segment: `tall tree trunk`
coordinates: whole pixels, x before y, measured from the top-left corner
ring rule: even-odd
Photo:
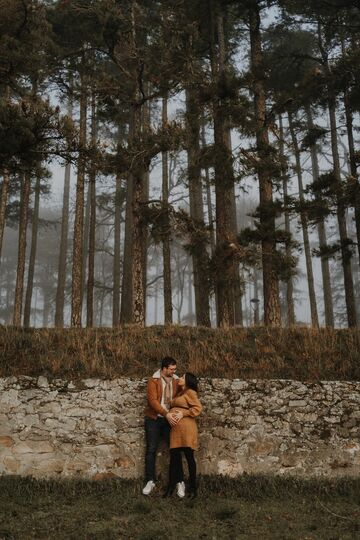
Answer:
[[[297,139],[294,126],[292,114],[289,111],[288,116],[289,126],[295,158],[295,168],[298,180],[299,195],[299,199],[301,207],[300,214],[300,218],[302,229],[307,275],[308,287],[310,306],[312,326],[318,329],[319,325],[316,298],[314,280],[310,246],[307,217],[304,211],[304,202],[305,204],[303,185],[301,164],[300,155],[300,150]]]
[[[132,322],[143,327],[145,323],[144,298],[144,268],[143,264],[144,242],[144,225],[141,214],[144,197],[144,174],[147,169],[144,158],[140,158],[138,154],[139,143],[142,139],[141,129],[142,125],[142,98],[139,86],[139,75],[141,68],[140,64],[133,72],[133,84],[129,128],[129,148],[133,156],[129,173],[129,199],[127,196],[127,211],[126,220],[128,216],[128,211],[132,213],[130,230],[125,229],[125,247],[123,284],[126,278],[126,286],[129,290],[123,289],[121,319],[125,322]],[[131,7],[132,31],[130,39],[130,45],[133,50],[137,51],[136,20],[136,15],[138,7],[137,1],[133,0]],[[131,266],[127,264],[126,251],[128,251],[131,258]],[[129,306],[128,301],[131,296],[131,302]]]
[[[199,158],[200,148],[200,126],[199,122],[200,112],[196,94],[192,88],[186,88],[186,97],[187,139],[189,197],[190,207],[190,215],[196,228],[199,232],[195,240],[196,244],[192,256],[194,281],[195,299],[195,308],[197,325],[202,326],[210,326],[209,305],[208,253],[206,247],[206,240],[201,232],[205,229],[203,210],[201,171]]]
[[[289,237],[291,236],[290,217],[288,207],[288,177],[285,164],[284,139],[284,134],[282,118],[280,114],[279,119],[279,135],[280,133],[279,146],[280,156],[282,160],[282,181],[284,204],[285,209],[284,213],[285,225],[285,230]],[[293,278],[291,275],[286,282],[286,303],[287,325],[291,326],[295,324],[294,293]],[[290,242],[288,241],[285,246],[287,259],[289,260],[292,255]]]
[[[49,292],[47,287],[43,287],[43,316],[42,325],[44,329],[48,326],[49,318],[50,307],[51,307],[50,301],[50,297]]]
[[[96,165],[95,158],[92,158],[91,168],[89,176],[90,204],[89,233],[88,267],[87,294],[87,327],[92,327],[94,322],[94,293],[95,271],[95,245],[96,223]],[[94,153],[96,149],[97,131],[97,122],[96,99],[94,92],[92,96],[91,111],[92,115],[91,124],[91,145]]]
[[[10,291],[12,290],[13,282],[13,269],[8,266],[6,268],[6,313],[7,315],[6,320],[10,325],[11,323],[11,306],[12,298],[10,298]]]
[[[33,286],[37,244],[38,231],[39,215],[40,193],[40,176],[38,175],[36,179],[35,191],[35,195],[32,226],[31,243],[30,253],[29,260],[28,273],[27,286],[25,298],[24,315],[24,327],[27,328],[30,326],[31,304],[32,300]]]
[[[86,133],[87,101],[87,91],[83,75],[81,75],[80,106],[79,152],[76,191],[76,199],[73,240],[73,255],[72,278],[71,318],[71,326],[76,327],[81,327],[82,311],[83,258],[84,220],[84,201],[85,179],[85,169],[86,165],[85,161]]]
[[[145,222],[143,225],[142,246],[142,267],[143,285],[143,300],[144,324],[146,320],[147,296],[147,282],[148,260],[149,238],[149,233],[148,226]],[[147,203],[149,199],[150,181],[150,173],[149,168],[143,173],[143,195],[142,204]]]
[[[357,324],[355,302],[354,290],[351,263],[351,258],[352,254],[349,248],[349,240],[347,232],[346,215],[346,208],[343,201],[342,186],[340,168],[340,163],[338,149],[337,136],[336,107],[335,98],[330,95],[329,102],[329,109],[331,140],[331,145],[333,160],[334,174],[336,185],[337,215],[340,239],[342,263],[344,276],[345,298],[348,323],[348,327],[355,327]]]
[[[210,229],[210,243],[212,257],[215,252],[215,243],[214,222],[212,204],[211,189],[211,185],[209,172],[209,168],[205,167],[205,177],[206,197],[207,209],[208,221]],[[202,148],[206,148],[205,127],[205,122],[204,115],[202,115],[202,127],[201,132]]]
[[[56,296],[55,321],[55,326],[61,328],[64,326],[64,313],[65,295],[66,273],[66,265],[68,242],[69,210],[70,188],[70,184],[71,164],[67,163],[65,167],[65,171],[63,195],[62,217],[59,258],[58,269],[58,276]]]
[[[85,213],[84,216],[83,240],[82,253],[82,307],[85,312],[86,308],[84,304],[84,300],[86,296],[86,288],[88,272],[87,261],[88,263],[89,249],[89,236],[90,224],[91,202],[91,188],[89,178],[87,183],[85,179],[84,191],[86,191]]]
[[[138,158],[134,158],[131,171],[133,191],[132,195],[132,270],[131,277],[132,299],[132,322],[143,327],[145,323],[144,298],[145,293],[144,286],[144,242],[145,230],[144,223],[142,219],[142,206],[144,199],[144,177],[145,171],[143,163]],[[132,110],[132,119],[129,132],[129,143],[131,148],[137,152],[137,148],[142,136],[141,132],[142,120],[142,111],[140,106],[135,105]],[[136,103],[138,99],[138,90],[133,101]]]
[[[171,268],[170,232],[170,224],[168,219],[167,222],[167,229],[163,236],[162,244],[163,264],[164,313],[164,324],[172,324],[173,320],[172,299]],[[162,155],[162,201],[165,208],[168,208],[169,191],[168,156],[168,152],[163,150]],[[166,94],[162,100],[162,124],[163,128],[168,124],[168,98]]]
[[[143,299],[144,323],[146,320],[147,292],[147,274],[148,258],[149,236],[148,225],[144,222],[142,225],[142,264],[143,286]],[[142,106],[142,131],[145,133],[150,132],[151,122],[151,109],[150,102],[148,102]],[[147,203],[149,199],[150,181],[150,162],[146,167],[143,174],[143,195],[142,204]]]
[[[58,268],[58,277],[56,295],[55,318],[55,326],[63,329],[64,323],[65,286],[66,282],[66,266],[68,243],[69,213],[70,187],[71,164],[67,163],[65,167],[62,213],[61,229],[60,246]],[[72,97],[69,97],[67,116],[72,120],[73,110]]]
[[[263,292],[264,296],[264,324],[271,326],[279,326],[281,322],[279,295],[279,285],[276,267],[275,213],[273,207],[273,195],[271,174],[264,164],[268,158],[269,140],[266,112],[266,100],[264,67],[261,43],[260,24],[260,9],[257,2],[251,5],[249,14],[250,22],[251,66],[253,81],[254,102],[256,131],[256,139],[259,162],[258,172],[260,196],[260,226],[263,237],[262,242]]]
[[[194,315],[193,302],[193,281],[192,276],[193,278],[194,271],[190,271],[187,273],[188,283],[188,324],[192,326],[194,325],[194,320],[196,320],[196,315]]]
[[[141,214],[143,199],[144,201],[144,172],[141,166],[134,164],[132,172],[133,182],[133,198],[132,202],[133,220],[133,232],[132,236],[133,254],[132,285],[133,322],[138,325],[144,326],[145,322],[144,301],[144,273],[143,261],[144,239],[144,225]],[[134,111],[134,124],[135,128],[132,135],[134,140],[140,132],[140,120],[138,111]]]
[[[1,261],[2,247],[5,225],[6,209],[8,197],[10,178],[8,171],[4,169],[3,174],[3,178],[1,190],[0,207],[0,263]]]
[[[359,179],[357,171],[357,164],[355,150],[353,128],[353,116],[349,100],[348,92],[345,92],[344,99],[345,114],[348,140],[349,156],[351,179],[351,184],[353,188],[354,198],[354,205],[355,219],[357,243],[359,258],[360,262],[360,188]]]
[[[258,269],[254,268],[253,282],[254,290],[254,297],[249,301],[253,304],[254,316],[254,326],[258,326],[260,321],[259,318],[259,300],[258,279],[258,275],[257,270]]]
[[[10,181],[10,176],[8,170],[5,168],[2,172],[3,179],[1,188],[0,209],[0,265],[1,261],[3,238],[5,228],[6,214],[6,210],[8,198],[9,185]],[[10,89],[7,85],[5,89],[4,98],[8,104],[10,100]]]
[[[126,185],[126,199],[125,222],[124,245],[122,282],[121,293],[121,304],[120,321],[122,324],[131,323],[133,318],[132,301],[132,279],[133,257],[133,243],[132,239],[133,223],[132,201],[133,197],[133,175],[128,171]]]
[[[234,324],[234,292],[233,288],[234,268],[234,263],[232,255],[232,245],[234,241],[234,234],[232,227],[231,209],[234,180],[231,147],[229,143],[230,133],[222,97],[218,95],[214,98],[213,107],[214,129],[214,141],[215,145],[214,158],[215,184],[216,214],[216,268],[217,322],[219,326],[226,327]],[[213,79],[218,83],[226,78],[225,44],[223,6],[218,2],[212,4],[212,13],[214,26],[213,33],[217,35],[218,49],[218,55],[215,50],[215,38],[212,39],[211,66]]]
[[[233,284],[234,310],[234,324],[239,326],[243,326],[242,298],[242,286],[239,269],[239,265],[235,261],[233,265],[233,276],[232,280]],[[235,186],[233,186],[231,196],[231,226],[233,233],[235,239],[238,233],[237,220],[236,200],[235,191]],[[230,148],[231,152],[231,141],[229,136]]]
[[[324,303],[324,307],[325,323],[326,327],[334,328],[334,318],[332,294],[330,274],[329,261],[326,256],[322,255],[321,260],[322,279]],[[320,175],[316,144],[311,144],[310,149],[313,181],[317,181]],[[321,250],[326,251],[327,245],[327,240],[325,222],[323,218],[321,218],[318,223],[317,227],[318,231],[319,245]],[[314,125],[310,106],[306,106],[306,111],[308,128],[313,129]]]
[[[336,105],[336,97],[333,89],[328,86],[328,108],[330,124],[331,147],[333,162],[333,170],[335,183],[336,208],[341,249],[341,254],[344,278],[345,298],[348,326],[354,328],[357,324],[354,290],[351,263],[352,252],[349,248],[349,240],[347,232],[346,215],[346,207],[344,202],[337,136]],[[324,66],[328,77],[332,77],[331,68],[328,59],[328,55],[323,45],[322,31],[320,20],[318,23],[318,43]]]
[[[120,276],[121,254],[121,218],[122,208],[121,185],[121,178],[120,174],[116,174],[116,182],[115,199],[114,203],[115,209],[114,236],[114,248],[113,271],[113,299],[112,324],[114,328],[119,325],[120,306]]]
[[[154,292],[154,324],[157,325],[158,321],[158,303],[159,291],[158,280],[155,281]],[[156,258],[155,268],[156,274],[157,275],[159,275],[160,271],[161,271],[158,264],[158,258]]]
[[[13,326],[21,326],[22,309],[23,301],[24,278],[26,251],[26,238],[28,218],[28,213],[30,193],[31,183],[31,176],[28,170],[24,175],[23,181],[21,202],[19,227],[18,250],[17,272],[16,276],[15,295],[14,303],[13,322]]]

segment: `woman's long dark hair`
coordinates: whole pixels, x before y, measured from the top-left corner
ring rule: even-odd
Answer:
[[[186,372],[185,375],[185,386],[187,389],[191,389],[197,392],[198,392],[198,381],[197,377],[193,374],[189,372]]]

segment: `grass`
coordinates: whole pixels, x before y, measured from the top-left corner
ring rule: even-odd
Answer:
[[[122,480],[92,481],[79,480],[55,481],[36,480],[28,478],[0,477],[0,539],[46,539],[57,540],[134,539],[138,540],[207,539],[211,540],[256,539],[339,540],[356,539],[360,538],[360,479],[316,480],[259,476],[243,476],[236,479],[229,479],[222,477],[205,477],[200,479],[199,495],[196,500],[162,499],[160,489],[148,499],[141,495],[141,486],[139,482]]]
[[[180,369],[187,369],[201,376],[250,379],[255,378],[284,378],[302,380],[360,380],[360,330],[331,330],[327,329],[313,330],[307,328],[271,329],[265,327],[218,329],[183,327],[173,325],[142,328],[127,326],[115,329],[22,329],[11,327],[0,327],[0,376],[23,375],[68,378],[85,378],[89,377],[112,378],[120,376],[143,377],[159,366],[160,359],[166,355],[174,356],[178,361]]]

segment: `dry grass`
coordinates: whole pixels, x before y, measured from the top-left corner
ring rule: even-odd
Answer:
[[[360,523],[360,479],[315,480],[309,481],[294,478],[255,476],[244,476],[234,479],[227,479],[223,477],[201,477],[198,498],[194,500],[173,498],[161,499],[162,490],[156,490],[153,495],[147,498],[141,495],[141,484],[136,481],[112,480],[94,482],[82,480],[46,481],[15,477],[0,477],[0,538],[10,540],[124,540],[157,540],[162,537],[171,540],[226,540],[230,539],[275,540],[354,540],[359,539]]]
[[[158,366],[162,356],[171,355],[177,359],[180,369],[188,369],[202,376],[250,379],[255,378],[286,378],[302,380],[360,380],[360,332],[356,330],[315,330],[300,328],[287,329],[249,328],[214,329],[173,326],[156,326],[144,328],[128,326],[115,329],[20,329],[9,327],[0,327],[0,376],[21,375],[46,375],[50,377],[93,377],[110,378],[119,376],[142,377]]]

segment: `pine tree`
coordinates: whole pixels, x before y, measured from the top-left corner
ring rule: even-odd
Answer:
[[[89,178],[90,202],[89,244],[88,261],[87,298],[87,316],[86,323],[87,327],[92,327],[94,319],[94,292],[95,270],[95,251],[96,215],[96,178],[97,172],[96,168],[95,155],[92,160]],[[91,99],[91,146],[94,153],[95,152],[97,137],[97,121],[96,98],[95,92],[93,93]]]
[[[168,218],[167,220],[167,230],[165,231],[162,243],[163,265],[163,285],[164,307],[164,323],[170,325],[173,321],[172,294],[171,271],[171,261],[170,238],[170,223]],[[162,152],[162,202],[165,208],[166,208],[169,203],[169,172],[168,153],[166,150]],[[162,125],[164,129],[168,122],[168,96],[166,93],[162,100]]]
[[[71,169],[71,163],[68,161],[65,166],[64,177],[63,197],[62,204],[61,230],[59,256],[58,261],[58,271],[56,297],[55,320],[55,326],[61,328],[64,326],[65,287],[66,281],[67,258],[68,244],[69,222],[70,185]],[[73,110],[71,82],[70,83],[70,95],[68,99],[68,106],[67,115],[72,121]]]
[[[306,266],[309,295],[311,318],[312,326],[318,329],[319,325],[314,279],[308,227],[308,220],[305,212],[304,205],[305,202],[300,155],[300,150],[295,129],[293,116],[291,112],[288,112],[289,129],[295,157],[295,169],[298,180],[300,211],[300,218],[303,236],[303,240],[305,255]]]
[[[285,142],[282,116],[280,113],[279,118],[279,150],[282,163],[282,183],[284,203],[284,212],[285,230],[289,238],[291,238],[290,219],[290,213],[288,207],[288,188],[289,176],[287,173],[286,160],[284,148],[284,140]],[[294,288],[293,281],[293,276],[290,274],[286,282],[286,305],[287,325],[291,326],[295,324]],[[292,256],[291,243],[287,241],[285,247],[286,251],[286,255],[289,260]],[[257,291],[257,281],[256,279],[254,287]],[[256,292],[255,298],[257,298],[257,294]]]
[[[279,296],[279,286],[275,258],[276,250],[275,227],[275,213],[273,203],[273,192],[271,174],[267,165],[269,154],[269,133],[266,106],[266,97],[264,81],[263,62],[260,26],[261,22],[259,2],[255,1],[249,9],[250,40],[251,46],[251,70],[253,78],[254,104],[255,114],[257,151],[259,162],[258,170],[260,198],[260,224],[262,235],[262,257],[264,300],[264,324],[272,326],[277,326],[281,324]]]
[[[40,172],[37,174],[34,192],[35,192],[31,237],[31,246],[29,259],[28,274],[25,302],[24,311],[24,327],[29,327],[30,325],[31,306],[33,290],[35,266],[35,262],[37,246],[37,242],[39,219],[40,193],[41,183]]]

